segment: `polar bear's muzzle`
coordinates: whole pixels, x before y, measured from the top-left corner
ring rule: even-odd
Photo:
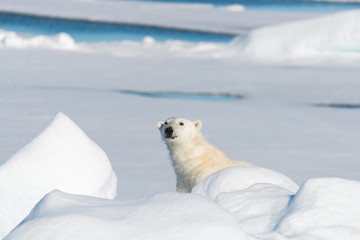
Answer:
[[[174,139],[177,137],[175,136],[174,135],[174,131],[172,127],[170,126],[166,128],[164,132],[164,134],[165,138],[169,138]]]

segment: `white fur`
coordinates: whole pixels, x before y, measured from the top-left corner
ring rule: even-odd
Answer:
[[[222,169],[233,166],[255,166],[250,163],[230,160],[223,152],[209,143],[203,136],[200,130],[202,126],[201,121],[193,121],[181,118],[170,118],[163,122],[158,122],[158,127],[161,133],[162,138],[167,145],[177,179],[177,191],[182,192],[191,192],[192,188],[202,180],[208,176]],[[173,128],[173,138],[166,138],[165,129],[169,127]]]

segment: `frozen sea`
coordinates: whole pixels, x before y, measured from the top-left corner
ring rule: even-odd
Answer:
[[[100,194],[76,191],[54,192],[46,197],[8,239],[48,239],[58,218],[63,225],[57,231],[69,234],[72,239],[80,239],[78,235],[95,224],[99,227],[99,236],[89,232],[93,239],[159,239],[158,232],[173,240],[173,233],[190,229],[191,237],[184,233],[177,239],[196,239],[209,229],[207,239],[223,236],[224,229],[228,229],[228,240],[240,235],[242,239],[328,239],[345,235],[350,239],[358,239],[360,226],[357,215],[347,211],[341,204],[345,197],[352,209],[359,209],[357,196],[360,177],[360,94],[360,11],[356,9],[336,12],[299,12],[251,10],[236,8],[214,7],[209,4],[176,4],[155,2],[82,1],[4,0],[0,5],[0,11],[40,16],[101,22],[123,23],[239,35],[230,41],[223,42],[169,39],[158,40],[153,36],[117,41],[78,41],[68,33],[48,34],[31,34],[8,29],[0,29],[0,156],[1,170],[12,156],[45,129],[59,112],[63,112],[83,130],[106,154],[111,166],[117,177],[117,196],[115,200],[94,199],[68,193],[104,197]],[[271,180],[264,185],[235,187],[215,200],[210,197],[224,191],[220,188],[207,193],[199,185],[197,194],[182,195],[175,193],[175,176],[165,148],[155,123],[173,116],[203,120],[203,135],[232,159],[252,162],[259,166],[279,172],[300,186],[306,183],[299,192],[285,187],[283,177],[280,182]],[[318,212],[307,211],[325,205],[329,209],[338,209],[333,218],[350,220],[343,222],[330,222],[326,217],[326,210]],[[146,226],[142,217],[151,222],[160,211],[165,222],[157,221],[136,236],[137,226]],[[228,179],[230,183],[243,180],[225,172],[224,177],[218,176],[202,184],[209,184]],[[309,230],[313,224],[306,214],[318,214],[322,217],[321,228]],[[244,207],[265,210],[256,216],[240,211]],[[81,161],[74,165],[87,169],[95,169],[99,166]],[[75,172],[74,184],[89,175]],[[200,216],[188,225],[180,225],[196,214]],[[74,230],[71,216],[82,224]],[[256,229],[251,219],[261,221],[261,229]],[[166,232],[161,232],[163,224],[171,219]],[[108,230],[127,229],[126,235]],[[2,186],[23,188],[4,181]],[[75,151],[79,159],[83,160],[83,153]],[[48,167],[33,164],[46,172]],[[269,205],[262,205],[269,199],[273,199]],[[269,221],[261,216],[274,216]],[[245,172],[243,176],[253,176],[253,173]],[[110,212],[117,212],[118,221]],[[65,236],[59,234],[59,239],[70,239]],[[314,196],[312,203],[307,200],[309,196]],[[177,206],[179,210],[166,214]],[[70,131],[70,138],[78,134]],[[39,173],[45,182],[49,180]],[[94,182],[102,182],[96,176]]]

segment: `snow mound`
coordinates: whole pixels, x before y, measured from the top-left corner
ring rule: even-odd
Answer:
[[[312,179],[307,181],[302,187],[296,195],[289,208],[289,211],[279,225],[277,231],[286,236],[299,236],[299,239],[318,239],[335,240],[342,239],[353,240],[360,239],[360,182],[342,179],[332,178],[327,178],[323,179]]]
[[[215,204],[197,195],[191,194],[169,193],[159,195],[133,203],[124,203],[102,199],[66,194],[56,190],[44,197],[37,205],[26,219],[4,239],[8,240],[15,239],[60,240],[79,239],[96,240],[100,239],[153,240],[170,239],[174,240],[223,239],[232,240],[247,239],[246,235],[238,225],[236,219],[223,209]]]
[[[58,113],[54,120],[45,130],[0,167],[0,238],[6,234],[23,219],[24,219],[38,201],[46,194],[55,189],[59,189],[66,192],[113,199],[116,195],[117,179],[109,160],[103,150],[91,140],[86,135],[81,129],[64,114]]]
[[[192,193],[197,193],[215,202],[233,214],[238,220],[244,231],[250,234],[258,234],[271,232],[275,227],[283,216],[287,213],[288,204],[292,196],[298,191],[299,187],[285,175],[269,169],[258,167],[240,167],[236,166],[222,170],[208,177],[193,188]]]
[[[280,173],[273,170],[268,169],[259,167],[241,167],[237,166],[224,169],[213,174],[208,177],[193,188],[192,192],[199,194],[208,198],[214,201],[220,193],[226,193],[240,191],[248,188],[256,184],[272,184],[283,188],[288,190],[293,193],[296,193],[299,187],[290,179],[286,176]]]
[[[240,44],[243,52],[250,57],[259,59],[284,61],[283,60],[314,57],[344,57],[352,59],[354,58],[359,59],[360,55],[360,9],[328,15],[323,17],[284,24],[273,26],[260,28],[253,31],[246,37],[240,37],[232,42],[235,44]]]
[[[256,167],[236,167],[223,170],[210,176],[197,186],[191,194],[175,193],[165,193],[149,198],[127,203],[118,201],[78,195],[73,195],[56,190],[46,195],[33,209],[30,213],[4,240],[43,240],[52,239],[57,240],[80,239],[118,239],[134,240],[141,239],[155,240],[168,239],[200,239],[275,240],[336,240],[340,239],[353,240],[360,240],[360,182],[334,178],[314,179],[309,180],[295,193],[297,186],[284,176],[273,171]],[[215,199],[209,199],[209,194],[215,185],[217,193]],[[253,176],[253,179],[243,184],[237,183]],[[223,181],[227,178],[233,181]],[[234,185],[228,188],[226,184]],[[211,180],[211,184],[204,184]],[[234,177],[236,172],[239,177]],[[204,197],[194,192],[201,193]]]
[[[23,49],[40,48],[60,50],[76,50],[77,48],[75,41],[71,37],[71,36],[65,33],[60,33],[56,35],[51,37],[39,35],[40,36],[27,37],[21,36],[13,32],[3,31],[5,30],[0,30],[0,48],[16,48]]]
[[[219,193],[215,202],[232,213],[238,218],[239,223],[246,233],[253,234],[269,233],[275,228],[280,220],[287,212],[289,203],[294,193],[284,188],[271,184],[256,184],[244,190],[228,193]]]

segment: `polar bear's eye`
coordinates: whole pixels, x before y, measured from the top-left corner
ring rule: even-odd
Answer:
[[[182,126],[185,124],[182,122],[180,122],[179,125]]]
[[[163,124],[167,125],[169,123],[167,121]]]

